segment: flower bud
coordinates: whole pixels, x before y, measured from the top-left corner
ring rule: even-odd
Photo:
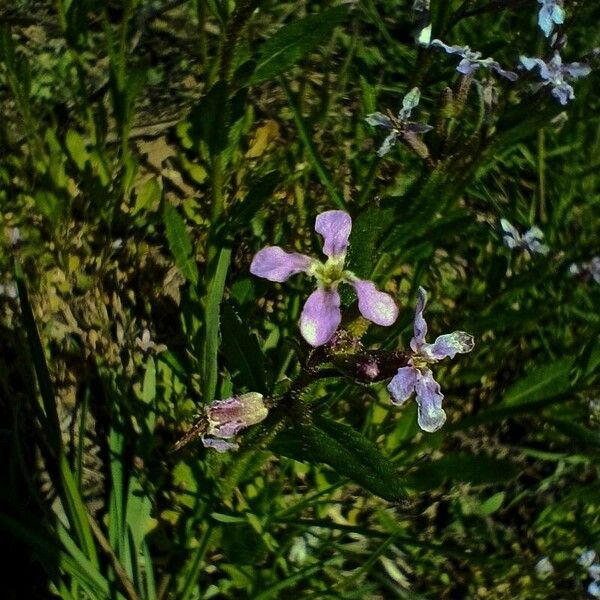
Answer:
[[[208,435],[224,438],[230,438],[236,435],[240,430],[263,421],[268,416],[268,410],[264,403],[262,393],[251,392],[223,400],[216,401],[206,408],[206,415],[209,422]]]

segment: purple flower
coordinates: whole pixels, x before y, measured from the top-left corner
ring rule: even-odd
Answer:
[[[569,273],[574,276],[581,276],[584,278],[592,278],[596,283],[600,284],[600,256],[595,256],[589,262],[575,263],[571,264],[569,268]]]
[[[552,86],[552,94],[562,105],[566,105],[569,101],[575,98],[573,87],[567,81],[574,80],[589,75],[591,68],[583,63],[577,62],[563,64],[562,59],[558,51],[555,51],[553,58],[547,63],[539,58],[532,58],[521,56],[520,61],[524,68],[530,71],[538,66],[540,76],[542,80],[541,86]]]
[[[390,151],[397,141],[402,136],[423,134],[434,128],[429,125],[417,122],[410,121],[412,111],[418,106],[420,99],[420,91],[416,86],[403,98],[402,107],[399,112],[397,117],[393,115],[390,110],[387,115],[379,112],[377,112],[367,115],[366,120],[370,125],[377,127],[381,127],[390,131],[389,135],[386,137],[378,151],[378,155],[382,157]]]
[[[268,410],[263,401],[263,397],[260,393],[252,392],[222,400],[216,401],[206,407],[205,413],[208,424],[206,432],[202,437],[203,446],[215,449],[220,452],[236,449],[238,445],[227,440],[236,435],[241,430],[264,420],[268,414]]]
[[[448,45],[438,39],[434,39],[430,45],[441,48],[449,54],[456,54],[462,58],[456,70],[464,75],[471,75],[480,68],[489,69],[494,71],[500,75],[511,81],[515,81],[519,78],[516,73],[502,69],[499,63],[492,58],[487,58],[483,59],[481,52],[471,50],[469,46]]]
[[[472,336],[462,331],[457,331],[439,336],[432,345],[426,342],[427,326],[423,314],[427,301],[427,292],[420,286],[418,293],[413,329],[413,337],[409,345],[413,353],[408,366],[400,368],[388,385],[388,389],[392,397],[392,402],[399,406],[404,403],[415,393],[418,406],[418,424],[425,432],[435,432],[443,425],[446,419],[446,414],[442,407],[442,401],[444,397],[428,366],[447,357],[452,358],[458,353],[468,353],[474,348],[474,340]]]
[[[510,222],[503,218],[500,222],[503,232],[503,240],[505,245],[511,249],[522,249],[527,250],[531,253],[536,253],[544,255],[549,252],[549,247],[543,243],[544,238],[544,234],[537,226],[533,226],[522,235]]]
[[[344,268],[345,261],[352,224],[351,217],[345,211],[333,210],[321,213],[316,218],[315,229],[323,238],[323,252],[328,258],[325,262],[297,253],[290,253],[277,246],[269,246],[262,249],[254,256],[250,269],[252,274],[277,282],[285,281],[292,275],[302,272],[306,273],[317,281],[317,288],[306,301],[300,319],[301,334],[308,343],[315,347],[325,344],[330,340],[341,322],[340,297],[337,289],[339,284],[343,282],[353,286],[358,297],[358,308],[365,318],[379,325],[390,326],[396,321],[398,309],[392,297],[376,288],[373,282],[360,279]]]
[[[538,17],[538,23],[547,38],[550,36],[553,30],[555,25],[560,25],[564,23],[565,13],[564,9],[562,6],[562,0],[538,0],[538,3],[541,4]]]

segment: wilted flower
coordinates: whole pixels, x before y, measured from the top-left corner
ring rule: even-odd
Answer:
[[[503,239],[504,243],[508,248],[513,249],[519,248],[527,250],[532,253],[536,253],[544,255],[548,253],[549,247],[543,243],[544,235],[542,231],[536,226],[530,228],[524,234],[520,234],[518,230],[509,222],[504,218],[499,221],[503,232]]]
[[[227,440],[232,438],[241,430],[264,420],[268,414],[268,410],[264,403],[262,393],[251,392],[223,400],[216,401],[209,405],[205,410],[208,426],[202,440],[204,446],[213,448],[219,452],[224,452],[239,447],[236,443]]]
[[[250,270],[254,275],[276,282],[283,282],[293,275],[302,272],[306,273],[317,280],[317,288],[306,301],[300,319],[300,328],[303,338],[315,348],[328,342],[341,322],[340,297],[337,289],[339,284],[343,282],[353,286],[358,297],[358,308],[365,318],[379,325],[390,326],[395,322],[398,314],[398,308],[390,295],[378,290],[373,282],[360,279],[344,268],[345,261],[352,224],[351,217],[345,211],[333,210],[319,214],[316,219],[315,229],[323,238],[323,252],[328,257],[326,262],[295,252],[290,253],[277,246],[269,246],[260,250],[253,259]]]
[[[403,98],[402,106],[396,118],[389,110],[387,115],[379,112],[372,113],[366,117],[366,121],[372,126],[381,127],[390,131],[389,135],[386,137],[378,151],[378,155],[382,157],[390,151],[397,141],[401,136],[422,134],[434,129],[429,125],[417,122],[410,121],[412,111],[418,106],[420,99],[420,91],[416,86]]]
[[[573,87],[567,81],[574,80],[589,75],[591,68],[583,63],[577,62],[563,64],[562,59],[558,51],[555,51],[554,55],[548,63],[539,58],[520,57],[521,64],[529,71],[538,66],[540,76],[542,80],[541,85],[546,86],[550,85],[552,88],[552,94],[562,105],[566,105],[568,101],[575,98]]]
[[[426,342],[427,326],[423,314],[427,301],[427,293],[421,286],[418,292],[413,329],[413,336],[410,345],[413,354],[407,366],[400,368],[388,385],[388,389],[392,397],[392,402],[400,406],[415,393],[418,406],[418,424],[424,431],[433,432],[439,429],[445,423],[446,415],[442,407],[442,401],[444,397],[428,365],[439,361],[447,357],[452,358],[458,353],[468,353],[474,348],[474,340],[472,336],[462,331],[457,331],[439,336],[432,345]]]
[[[494,71],[500,75],[511,81],[515,81],[519,78],[516,73],[502,69],[499,63],[492,58],[482,58],[481,52],[471,50],[469,46],[448,45],[438,39],[434,39],[430,45],[441,48],[449,54],[455,54],[462,58],[456,70],[464,75],[471,75],[480,68],[489,69]]]
[[[554,572],[554,568],[549,558],[545,556],[536,563],[535,568],[536,573],[539,578],[544,579],[550,576]]]
[[[538,23],[547,38],[550,36],[553,30],[555,25],[560,25],[564,23],[565,13],[564,9],[562,6],[562,0],[538,0],[538,3],[542,5],[539,10]]]
[[[600,284],[600,256],[595,256],[589,262],[576,263],[572,263],[569,268],[569,273],[574,276],[581,276],[585,278],[592,278],[596,283]]]

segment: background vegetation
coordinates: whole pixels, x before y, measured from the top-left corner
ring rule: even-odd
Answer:
[[[599,255],[598,234],[600,129],[597,70],[575,84],[576,100],[564,108],[545,90],[532,89],[536,76],[517,67],[519,55],[550,57],[547,41],[537,26],[536,0],[430,0],[434,38],[480,50],[521,75],[516,84],[479,70],[470,86],[456,71],[457,58],[415,43],[419,14],[408,0],[362,0],[355,2],[244,0],[16,0],[0,3],[0,240],[0,369],[2,470],[0,523],[10,551],[2,586],[7,598],[282,598],[586,598],[590,578],[577,559],[585,548],[600,550],[599,289],[592,278],[570,276],[568,266]],[[345,327],[362,336],[364,347],[388,350],[408,348],[416,289],[422,284],[430,292],[429,326],[433,336],[460,328],[476,336],[475,351],[437,369],[449,422],[434,435],[418,430],[415,405],[392,406],[384,382],[368,386],[329,368],[304,389],[300,410],[250,429],[238,452],[220,455],[195,443],[174,454],[168,451],[210,401],[247,391],[286,396],[306,373],[308,347],[298,335],[297,320],[309,286],[303,277],[276,286],[248,274],[253,253],[268,243],[312,254],[319,248],[312,226],[319,211],[345,208],[354,219],[349,268],[396,296],[401,313],[395,326],[365,328],[351,296],[344,297]],[[383,136],[364,121],[367,113],[399,109],[403,96],[415,85],[422,90],[416,119],[436,127],[423,137],[429,157],[401,144],[382,159],[375,154]],[[600,6],[595,2],[567,1],[565,60],[598,64]],[[502,216],[522,230],[537,224],[551,250],[545,257],[505,248],[498,223]],[[545,556],[554,567],[546,576],[537,564]]]

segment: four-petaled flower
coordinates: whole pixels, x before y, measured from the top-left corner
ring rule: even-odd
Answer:
[[[208,424],[205,434],[201,438],[204,446],[212,448],[220,452],[224,452],[237,448],[238,444],[228,441],[243,429],[262,421],[268,416],[268,410],[264,403],[262,393],[251,392],[223,400],[216,401],[205,408],[205,414]]]
[[[432,345],[426,342],[427,326],[423,314],[427,301],[427,293],[421,286],[418,292],[413,329],[413,337],[409,345],[413,353],[408,366],[400,368],[388,385],[388,389],[392,397],[392,402],[397,405],[402,405],[415,393],[418,406],[418,424],[425,432],[433,432],[441,428],[446,419],[446,414],[442,407],[442,401],[444,397],[428,365],[439,361],[447,357],[452,358],[458,353],[468,353],[474,348],[474,337],[462,331],[456,331],[452,333],[439,336]]]
[[[584,278],[592,278],[596,283],[600,284],[600,256],[595,256],[590,261],[579,263],[572,263],[569,268],[569,273],[574,276],[581,276]]]
[[[252,274],[276,282],[283,282],[293,275],[303,271],[317,280],[317,288],[306,301],[300,319],[301,334],[308,343],[315,347],[325,344],[330,340],[341,322],[340,297],[337,289],[339,284],[343,282],[353,286],[358,297],[358,308],[365,318],[379,325],[390,326],[395,322],[398,314],[398,308],[390,295],[378,290],[373,282],[360,279],[344,268],[345,261],[352,224],[351,218],[345,211],[333,210],[321,213],[316,218],[315,229],[323,238],[323,252],[328,257],[325,263],[300,253],[288,252],[277,246],[268,246],[259,251],[252,260],[250,270]]]
[[[539,58],[533,58],[521,56],[520,61],[525,68],[530,71],[538,66],[540,76],[542,80],[541,86],[552,86],[552,94],[562,105],[566,105],[568,101],[575,98],[573,87],[567,81],[590,75],[591,69],[589,66],[579,62],[567,63],[563,64],[559,51],[555,51],[554,55],[548,63]]]
[[[460,56],[461,60],[456,70],[464,75],[471,75],[480,68],[489,69],[494,71],[500,75],[511,81],[515,81],[519,78],[516,73],[502,69],[499,63],[491,57],[483,58],[481,52],[471,50],[469,46],[448,45],[438,39],[434,39],[429,46],[442,48],[449,54],[454,54]]]
[[[527,250],[531,253],[536,253],[544,255],[548,253],[549,247],[543,243],[544,235],[537,225],[532,227],[522,234],[509,222],[502,217],[500,224],[503,231],[503,240],[505,245],[511,249],[517,249]]]
[[[538,23],[547,38],[550,36],[553,30],[555,25],[560,25],[564,23],[565,13],[564,9],[562,6],[562,0],[538,0],[538,3],[542,5],[539,10]]]
[[[367,115],[366,120],[370,125],[384,128],[390,132],[383,142],[377,153],[381,157],[388,153],[396,143],[398,139],[404,136],[416,135],[425,133],[433,129],[430,125],[417,122],[410,121],[412,111],[418,106],[420,99],[420,90],[415,86],[403,99],[402,106],[396,118],[389,110],[387,114],[377,112]]]

